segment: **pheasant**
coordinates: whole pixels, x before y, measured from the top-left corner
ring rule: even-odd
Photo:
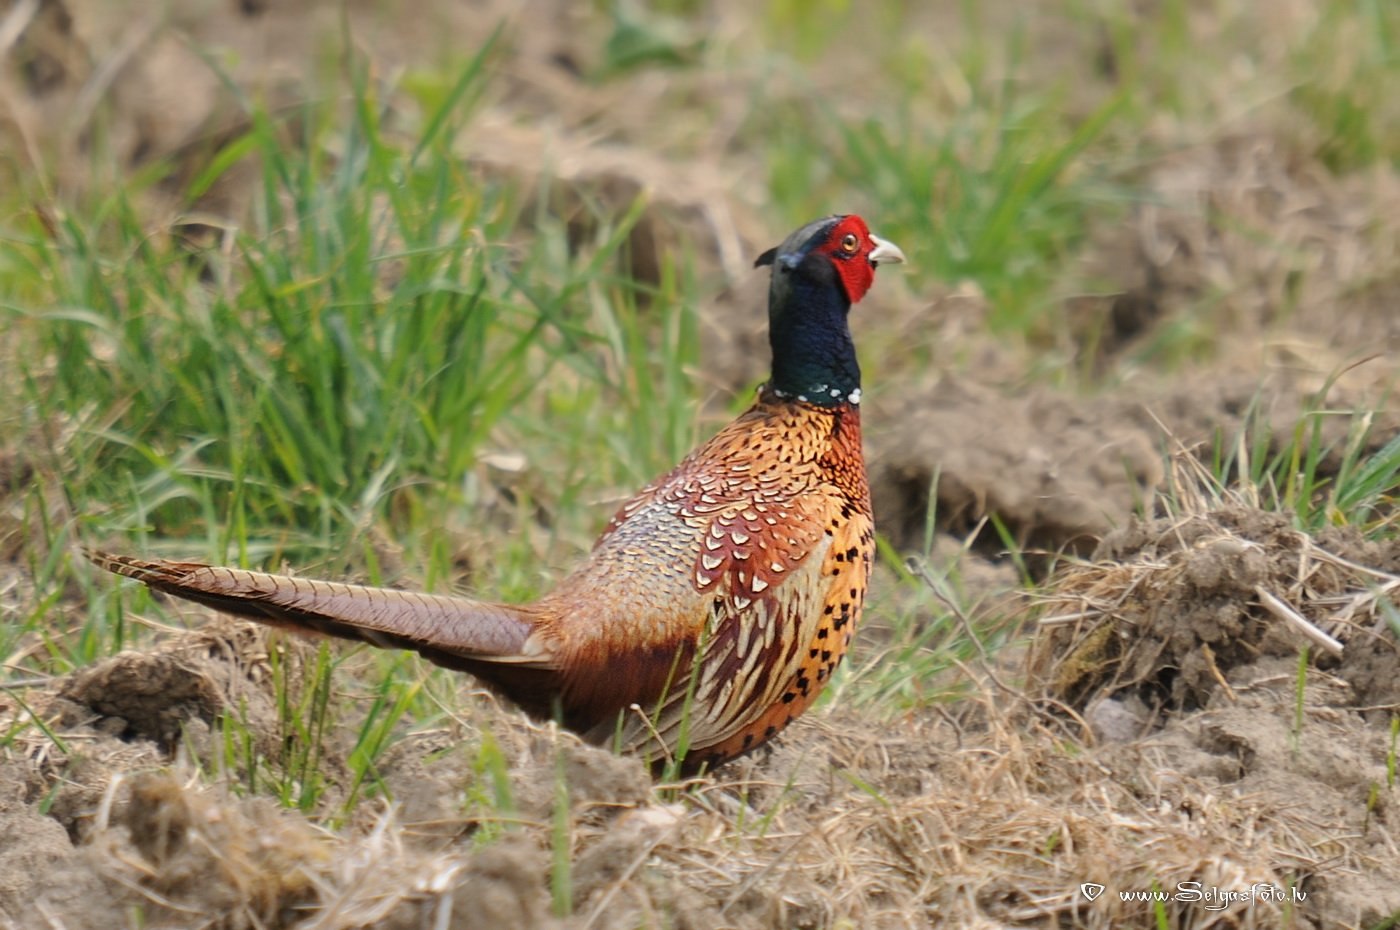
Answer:
[[[900,248],[873,235],[859,215],[837,215],[813,221],[758,258],[755,266],[772,266],[768,311],[773,374],[748,410],[617,510],[583,564],[537,602],[515,605],[290,577],[192,562],[141,559],[88,550],[96,565],[164,592],[270,625],[416,651],[434,664],[465,671],[537,718],[555,718],[588,740],[644,755],[655,764],[675,760],[687,773],[719,765],[769,740],[812,704],[844,656],[860,616],[876,544],[859,426],[860,372],[848,322],[849,309],[870,290],[877,264],[905,261]]]

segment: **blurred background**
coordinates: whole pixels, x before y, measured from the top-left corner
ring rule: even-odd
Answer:
[[[1241,428],[1251,416],[1288,431],[1325,383],[1345,407],[1372,400],[1383,365],[1347,366],[1396,340],[1399,120],[1395,5],[1357,0],[1274,3],[1265,16],[1244,0],[1032,3],[473,2],[469,3],[15,0],[0,19],[0,267],[8,392],[25,400],[6,411],[3,477],[50,472],[73,503],[94,495],[129,516],[82,510],[101,527],[203,536],[216,552],[316,547],[447,529],[423,510],[420,485],[461,497],[476,524],[495,507],[514,534],[545,526],[522,555],[531,565],[571,561],[600,519],[596,505],[570,523],[577,496],[617,496],[671,462],[709,427],[693,417],[697,401],[717,420],[742,404],[766,370],[764,279],[749,262],[798,223],[829,212],[860,212],[912,257],[858,312],[882,527],[898,545],[930,545],[926,524],[965,532],[993,513],[1013,542],[1054,547],[1100,531],[1138,505],[1160,478],[1161,421],[1188,444]],[[440,575],[460,574],[478,538],[461,526],[452,554],[417,552]],[[275,539],[246,527],[289,524]]]
[[[1075,0],[1061,2],[482,0],[0,0],[0,661],[0,757],[6,759],[0,875],[38,876],[70,894],[69,926],[107,893],[82,894],[100,856],[53,874],[129,772],[189,763],[205,781],[116,801],[139,844],[179,816],[235,833],[210,840],[213,858],[117,874],[126,918],[139,925],[148,885],[214,916],[251,897],[261,927],[277,909],[361,893],[370,909],[466,862],[384,850],[378,796],[402,801],[405,821],[457,824],[475,849],[523,824],[534,845],[470,867],[523,877],[530,927],[549,873],[555,915],[590,901],[573,926],[924,926],[948,912],[968,926],[1168,926],[1162,911],[1118,901],[1081,911],[1079,881],[1147,889],[1174,876],[1233,887],[1268,881],[1333,893],[1297,926],[1378,926],[1397,912],[1393,857],[1398,613],[1374,586],[1395,586],[1396,352],[1400,342],[1400,4],[1387,0]],[[557,743],[412,657],[273,639],[163,604],[80,563],[77,544],[517,601],[538,595],[578,562],[617,505],[749,403],[768,366],[764,271],[752,259],[810,218],[855,211],[908,255],[851,314],[865,373],[862,412],[881,553],[862,632],[824,702],[765,755],[724,770],[737,805],[655,791],[639,767],[594,777],[621,760]],[[267,849],[265,820],[198,787],[215,783],[309,813],[287,856],[207,888],[230,848]],[[1305,621],[1358,631],[1338,680],[1308,662],[1239,577],[1270,586]],[[634,804],[689,831],[672,845],[598,815]],[[1198,716],[1228,677],[1245,696],[1231,718]],[[1079,638],[1089,602],[1144,609],[1154,623],[1105,613]],[[654,852],[670,865],[619,879],[596,862],[643,861]],[[1088,703],[1112,692],[1122,731],[1107,735]],[[372,844],[331,861],[320,826],[345,827],[336,842]],[[1016,677],[1036,630],[1044,681]],[[1224,540],[1222,568],[1197,558],[1196,539]],[[1095,566],[1051,573],[1108,538]],[[32,838],[28,860],[5,859],[8,836]],[[709,907],[700,923],[644,921],[694,908]],[[1264,907],[1239,926],[1292,926]],[[33,911],[17,884],[0,914]],[[1153,727],[1179,739],[1166,763]]]

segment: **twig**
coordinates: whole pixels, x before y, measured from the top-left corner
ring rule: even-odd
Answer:
[[[1238,699],[1236,693],[1222,674],[1216,661],[1214,653],[1208,643],[1202,642],[1201,649],[1210,671],[1219,684],[1230,701],[1235,703]]]
[[[1379,578],[1386,579],[1387,584],[1382,586],[1383,591],[1400,583],[1400,576],[1367,566],[1335,554],[1314,544],[1310,546],[1313,555],[1321,560],[1330,562],[1338,566],[1343,567]]]
[[[1093,617],[1104,615],[1105,611],[1100,609],[1093,609],[1061,614],[1040,618],[1037,622],[1038,626],[1044,627],[1064,625]]]
[[[1287,622],[1309,639],[1322,648],[1335,655],[1341,656],[1344,644],[1320,629],[1296,611],[1289,605],[1257,584],[1255,590],[1263,606],[1277,617]]]
[[[54,676],[45,676],[43,677],[38,677],[8,680],[9,681],[0,681],[0,690],[16,690],[33,688],[42,686],[54,681]]]

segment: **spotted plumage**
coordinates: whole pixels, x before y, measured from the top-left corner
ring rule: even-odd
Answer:
[[[98,565],[165,591],[261,622],[417,651],[437,664],[470,672],[536,716],[554,716],[589,739],[665,761],[684,749],[686,769],[717,765],[770,739],[812,704],[844,656],[859,619],[874,551],[874,532],[861,445],[859,371],[846,317],[871,285],[877,263],[904,260],[897,248],[873,236],[858,216],[838,216],[812,222],[758,260],[773,267],[769,307],[775,373],[750,409],[618,510],[581,566],[536,603],[511,605],[305,580],[228,568],[89,553]]]

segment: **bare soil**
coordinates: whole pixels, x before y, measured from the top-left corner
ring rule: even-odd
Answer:
[[[1218,492],[1171,452],[1239,431],[1251,415],[1285,439],[1306,409],[1373,409],[1376,443],[1394,434],[1390,356],[1399,346],[1400,177],[1383,170],[1338,179],[1278,126],[1261,125],[1180,147],[1142,171],[1143,207],[1088,242],[1081,262],[1100,270],[1101,292],[1065,295],[1075,322],[1048,345],[1005,345],[984,333],[985,300],[960,284],[934,296],[889,287],[875,346],[917,348],[930,364],[871,387],[868,454],[880,528],[900,547],[918,547],[929,502],[936,502],[941,551],[962,552],[963,574],[994,595],[1016,584],[986,514],[1059,567],[1035,600],[1011,597],[1031,638],[1024,670],[965,668],[966,698],[945,707],[875,721],[838,706],[810,713],[772,746],[682,789],[655,785],[641,766],[527,721],[466,684],[445,725],[401,738],[378,772],[394,804],[362,804],[332,829],[247,787],[236,762],[211,774],[220,715],[236,715],[261,755],[285,753],[272,675],[310,660],[306,645],[219,618],[62,678],[0,692],[0,734],[41,719],[0,756],[0,926],[29,927],[899,927],[1372,927],[1400,915],[1400,822],[1394,777],[1400,658],[1390,614],[1400,548],[1337,530],[1312,537],[1250,500]],[[764,360],[762,289],[744,259],[769,237],[753,173],[719,141],[705,158],[673,159],[640,77],[597,87],[578,80],[598,39],[572,27],[571,4],[538,1],[521,15],[556,26],[515,30],[496,93],[461,150],[484,170],[538,177],[551,165],[565,185],[538,193],[563,213],[652,191],[652,207],[633,235],[634,273],[656,275],[658,254],[681,240],[697,248],[720,284],[704,312],[706,375],[720,395],[752,382]],[[169,156],[194,173],[217,141],[238,129],[237,109],[194,49],[218,43],[236,82],[274,100],[295,101],[311,79],[305,43],[340,28],[336,4],[228,2],[171,22],[87,0],[45,0],[4,63],[5,144],[37,161],[52,157],[60,187],[99,182],[75,168],[99,121],[132,168]],[[387,18],[374,3],[347,3],[347,19],[384,69],[447,42],[474,48],[512,4],[443,5],[432,16]],[[0,612],[11,618],[34,608],[33,584],[11,514],[0,510]],[[1208,299],[1220,345],[1205,361],[1164,359],[1162,346]],[[1180,881],[1231,892],[1280,889],[1250,903],[1125,901],[1118,892],[1177,889]],[[1021,374],[1048,351],[1095,375],[1106,390],[1024,385]],[[319,814],[334,810],[354,791],[344,733],[320,763],[330,780]],[[197,208],[213,216],[234,208],[249,177],[229,176]],[[15,448],[0,450],[0,498],[34,476]],[[549,887],[561,859],[570,862],[572,913],[556,917]],[[1165,481],[1196,490],[1196,505],[1165,511],[1158,496]],[[484,739],[500,746],[505,784],[478,753]],[[503,823],[492,798],[507,791],[516,816]],[[1350,427],[1338,417],[1322,423],[1334,440]],[[1108,886],[1094,902],[1080,892],[1083,881]]]

